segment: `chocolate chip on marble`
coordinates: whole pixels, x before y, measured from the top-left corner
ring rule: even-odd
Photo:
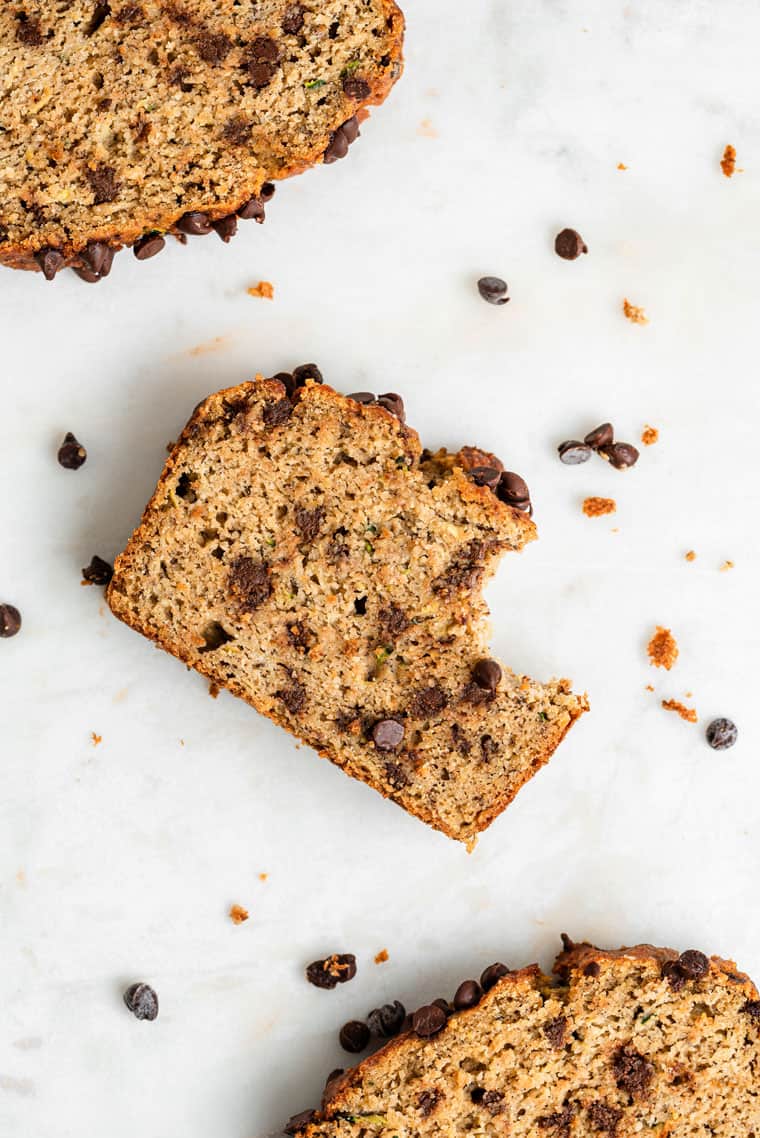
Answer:
[[[509,301],[508,293],[508,285],[503,279],[493,276],[484,276],[478,280],[477,285],[481,297],[489,303],[495,305],[503,305]]]
[[[78,254],[79,264],[72,266],[77,276],[88,283],[96,283],[109,275],[116,250],[109,246],[104,242],[91,242]]]
[[[489,691],[495,691],[502,676],[502,672],[501,668],[497,662],[491,659],[481,659],[472,668],[472,677],[474,681],[479,687]]]
[[[598,448],[599,454],[604,458],[616,469],[626,469],[635,465],[639,458],[639,452],[637,448],[630,444],[619,442]]]
[[[66,259],[60,251],[54,248],[46,248],[40,250],[34,254],[34,258],[47,281],[52,281],[60,270],[65,266]]]
[[[605,422],[600,425],[588,433],[584,438],[584,443],[593,449],[597,449],[611,445],[614,438],[614,430],[611,423]]]
[[[333,954],[322,960],[317,960],[308,965],[305,972],[307,980],[314,986],[326,990],[332,990],[338,985],[349,981],[355,977],[357,969],[355,956],[351,954]]]
[[[724,750],[730,748],[736,743],[738,736],[738,728],[734,722],[726,718],[717,718],[710,723],[706,729],[706,739],[711,748],[717,750]]]
[[[503,963],[497,962],[487,967],[480,976],[480,983],[484,992],[488,992],[498,981],[509,973],[509,968]]]
[[[87,456],[85,448],[81,445],[72,432],[67,432],[61,445],[57,453],[57,459],[59,463],[64,469],[73,470],[78,470],[85,463]]]
[[[583,442],[576,440],[566,440],[558,446],[558,452],[560,460],[565,464],[570,465],[577,465],[587,462],[593,452],[592,447]]]
[[[270,182],[265,182],[261,187],[259,193],[260,198],[265,204],[271,200],[276,191],[276,187],[274,183]]]
[[[478,466],[480,467],[473,467],[469,472],[469,477],[476,485],[483,486],[487,486],[491,491],[495,493],[501,476],[501,470],[494,467]]]
[[[154,1021],[158,1014],[158,998],[154,989],[145,983],[134,983],[124,992],[123,997],[126,1007],[140,1020]]]
[[[292,1136],[297,1134],[305,1129],[316,1115],[315,1109],[309,1109],[294,1115],[283,1125],[283,1132],[288,1135]]]
[[[401,744],[404,738],[405,731],[404,724],[399,720],[392,718],[386,718],[378,721],[374,724],[371,733],[374,744],[378,750],[387,752],[396,750]]]
[[[562,258],[568,260],[575,260],[583,254],[588,253],[588,249],[580,234],[572,228],[565,228],[555,237],[555,252]]]
[[[346,156],[350,145],[359,135],[359,120],[355,115],[342,124],[331,136],[328,146],[323,155],[323,164],[330,164]]]
[[[94,555],[91,560],[90,564],[82,569],[83,582],[88,585],[105,586],[111,581],[113,574],[113,567],[98,555]]]
[[[206,213],[198,211],[191,211],[186,213],[177,221],[176,226],[182,233],[190,235],[205,235],[211,232],[212,226],[210,219]]]
[[[417,1009],[412,1016],[412,1029],[420,1038],[429,1038],[437,1034],[445,1027],[447,1020],[447,1015],[440,1007],[434,1004],[430,1004]]]
[[[265,219],[265,209],[261,200],[258,197],[254,196],[237,209],[237,216],[244,220],[255,220],[261,224]]]
[[[474,980],[465,980],[460,984],[455,993],[453,999],[453,1003],[455,1010],[459,1011],[476,1006],[482,997],[483,993],[480,984]]]
[[[136,258],[141,261],[149,259],[161,252],[165,247],[166,242],[164,237],[157,233],[155,234],[147,234],[139,238],[133,245],[133,253]]]
[[[234,213],[223,217],[212,222],[212,227],[224,243],[228,243],[237,231],[237,217]]]
[[[357,1054],[366,1049],[370,1039],[370,1030],[366,1023],[356,1020],[352,1020],[343,1025],[339,1033],[339,1044],[346,1052]]]
[[[372,1035],[381,1038],[390,1038],[398,1034],[402,1029],[406,1016],[405,1007],[397,1000],[390,1003],[374,1009],[368,1013],[367,1022]]]
[[[16,635],[20,631],[22,623],[21,615],[18,609],[13,605],[3,602],[0,606],[0,638],[10,638]]]

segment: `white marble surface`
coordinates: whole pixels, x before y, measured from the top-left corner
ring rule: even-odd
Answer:
[[[122,254],[109,281],[95,288],[0,271],[3,362],[0,593],[24,612],[24,633],[0,647],[0,955],[4,988],[0,1036],[0,1134],[9,1138],[252,1138],[317,1098],[325,1073],[340,1062],[336,1027],[385,998],[430,999],[492,959],[550,962],[561,930],[615,944],[643,939],[728,953],[760,977],[757,682],[758,596],[757,360],[760,156],[756,54],[760,14],[754,0],[410,2],[407,74],[346,161],[281,187],[264,228],[248,225],[228,250],[212,237],[143,265]],[[542,538],[519,557],[509,557],[490,593],[496,651],[538,677],[565,672],[590,693],[594,709],[471,856],[330,767],[229,696],[210,701],[203,681],[108,617],[96,590],[79,588],[79,569],[94,551],[111,558],[129,535],[185,414],[209,390],[314,358],[339,389],[403,390],[410,420],[430,444],[480,442],[528,478]],[[626,476],[597,461],[573,470],[557,463],[554,445],[608,417],[634,442],[645,422],[660,428],[660,440]],[[303,982],[302,965],[332,949],[356,952],[360,974],[346,988],[324,994]],[[119,1002],[123,986],[148,979],[161,995],[161,1017],[153,1024],[136,1023]],[[670,675],[649,668],[644,647],[656,622],[674,628],[682,653]],[[706,748],[703,725],[718,713],[736,718],[742,739],[725,755]],[[55,446],[69,428],[88,446],[89,463],[76,475],[57,468]],[[582,231],[591,254],[572,265],[554,257],[551,238],[565,224]],[[506,276],[514,299],[503,309],[484,305],[473,286],[482,272]],[[694,727],[659,709],[659,700],[691,693],[701,721]],[[579,511],[585,494],[615,496],[616,517],[589,521]],[[735,144],[742,172],[728,182],[717,167],[725,143]],[[648,327],[629,325],[619,311],[624,295],[648,310]],[[250,299],[244,289],[262,277],[276,283],[274,302]],[[249,923],[235,928],[225,914],[232,901],[250,909]]]

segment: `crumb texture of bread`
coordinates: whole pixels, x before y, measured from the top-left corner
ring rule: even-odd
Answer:
[[[245,700],[344,769],[446,834],[469,844],[501,812],[520,788],[545,762],[588,702],[561,680],[541,685],[502,666],[498,679],[485,688],[473,680],[473,667],[489,656],[482,589],[502,552],[519,549],[536,535],[533,521],[466,473],[470,457],[422,452],[418,435],[382,406],[369,406],[310,381],[289,399],[281,381],[260,379],[211,396],[196,411],[174,449],[140,525],[117,562],[107,599],[115,615],[209,678]]]
[[[760,1133],[760,1004],[755,986],[729,961],[643,945],[611,952],[577,944],[559,956],[551,979],[534,966],[507,974],[470,1010],[455,1013],[437,1036],[423,1040],[410,1032],[395,1040],[331,1084],[326,1103],[302,1133],[305,1138],[389,1138],[400,1135],[457,1138],[466,1132],[496,1138],[631,1138],[645,1134],[660,1138],[756,1138]]]
[[[0,12],[0,262],[35,269],[34,253],[51,248],[68,260],[93,241],[115,246],[171,231],[185,215],[200,212],[212,220],[230,215],[259,193],[263,184],[298,172],[324,159],[342,157],[351,138],[334,139],[344,123],[366,117],[366,106],[381,103],[402,71],[403,18],[393,0],[145,0],[71,1],[64,3],[3,3]]]

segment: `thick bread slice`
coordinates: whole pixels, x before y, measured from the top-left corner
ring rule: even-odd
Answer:
[[[586,704],[563,680],[542,685],[492,664],[485,688],[474,679],[473,667],[489,655],[481,587],[503,550],[517,550],[536,536],[533,522],[467,473],[474,460],[499,461],[467,447],[458,455],[422,453],[418,435],[382,406],[362,403],[311,381],[297,389],[288,375],[284,382],[260,379],[209,397],[195,412],[174,449],[140,525],[117,561],[107,598],[114,614],[222,687],[226,687],[343,768],[449,836],[470,844],[546,761]],[[403,414],[399,397],[382,399]]]
[[[164,233],[201,234],[216,230],[225,242],[234,233],[238,215],[263,220],[263,204],[272,191],[270,182],[344,156],[371,104],[381,104],[401,72],[403,17],[393,0],[104,0],[31,1],[0,4],[0,261],[17,268],[41,269],[50,280],[64,266],[74,266],[86,280],[101,280],[109,271],[114,250],[133,243],[140,260],[160,250]]]
[[[638,1138],[757,1138],[760,1134],[760,1004],[754,984],[729,961],[643,945],[610,953],[570,942],[556,962],[553,980],[534,966],[507,974],[472,1009],[455,1013],[437,1035],[425,1040],[410,1030],[337,1080],[331,1079],[322,1110],[302,1132],[304,1138],[402,1138],[472,1134],[501,1138]]]

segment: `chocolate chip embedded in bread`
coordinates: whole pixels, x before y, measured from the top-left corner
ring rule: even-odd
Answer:
[[[358,117],[354,116],[339,127],[331,136],[328,146],[323,155],[323,164],[330,164],[346,156],[350,145],[360,135]]]
[[[543,1026],[543,1032],[552,1047],[558,1050],[564,1046],[566,1040],[567,1030],[567,1020],[565,1016],[561,1015],[551,1020]]]
[[[395,416],[401,423],[405,423],[405,410],[402,397],[396,393],[387,393],[377,396],[377,404]]]
[[[405,733],[404,723],[391,717],[380,720],[374,724],[371,734],[375,747],[380,751],[395,751],[403,741]]]
[[[307,380],[311,380],[318,384],[323,384],[323,377],[321,371],[315,363],[307,363],[297,366],[293,371],[293,380],[296,388],[300,388],[306,384]]]
[[[685,976],[690,979],[702,979],[709,971],[709,961],[706,955],[698,950],[689,949],[682,953],[679,957],[677,962],[680,969]]]
[[[101,164],[85,172],[94,196],[94,204],[99,205],[113,202],[117,197],[121,188],[121,184],[116,175],[115,167],[105,164]]]
[[[203,62],[216,66],[224,62],[232,48],[232,40],[224,33],[215,34],[205,31],[197,37],[195,43],[196,51]]]
[[[312,509],[308,509],[301,507],[296,507],[294,514],[295,525],[302,540],[308,542],[315,540],[319,533],[325,516],[325,509],[322,505]]]
[[[623,1110],[601,1102],[593,1102],[587,1106],[588,1119],[594,1130],[614,1138],[619,1124],[623,1116]]]
[[[265,209],[263,204],[259,198],[254,196],[237,209],[237,214],[241,219],[246,220],[252,219],[261,224],[265,219]]]
[[[287,1135],[293,1136],[306,1129],[316,1115],[315,1109],[309,1109],[294,1115],[283,1125],[283,1132]]]
[[[294,680],[289,684],[275,693],[277,697],[284,705],[291,714],[295,715],[302,711],[306,703],[306,690],[303,684],[299,680]]]
[[[91,242],[78,255],[79,264],[73,266],[74,272],[83,280],[89,283],[96,283],[108,276],[111,269],[116,250],[102,242]]]
[[[431,686],[416,693],[409,704],[409,715],[413,718],[423,720],[430,718],[444,709],[448,703],[448,697],[446,693],[438,684]]]
[[[59,249],[47,247],[34,254],[34,258],[47,281],[52,281],[60,270],[65,266],[66,259]]]
[[[523,508],[523,503],[530,503],[530,495],[528,487],[524,479],[516,473],[508,471],[503,471],[500,477],[497,494],[501,500],[518,508]]]
[[[273,429],[282,425],[290,419],[293,410],[291,402],[287,397],[281,400],[267,402],[264,407],[262,413],[262,420],[266,429]]]
[[[494,467],[474,467],[469,472],[469,477],[476,485],[483,486],[487,486],[491,491],[495,493],[497,489],[501,475],[501,470]]]
[[[296,35],[301,32],[304,24],[305,10],[302,4],[298,3],[294,3],[287,8],[282,18],[281,25],[282,30],[285,34],[292,35]]]
[[[595,978],[599,976],[601,972],[601,968],[598,962],[592,961],[584,966],[583,970],[583,974],[588,977]]]
[[[509,968],[503,963],[497,962],[487,967],[480,976],[480,983],[484,992],[488,992],[498,981],[509,973]]]
[[[230,571],[228,583],[231,594],[238,603],[244,612],[253,612],[258,608],[270,597],[272,588],[267,565],[263,561],[244,555],[237,558],[233,563]]]
[[[417,1100],[417,1109],[423,1118],[429,1117],[442,1099],[442,1095],[440,1091],[436,1089],[426,1089],[419,1093]]]
[[[161,252],[165,247],[166,243],[164,237],[157,233],[152,234],[147,234],[139,238],[133,245],[133,253],[136,258],[141,261],[149,259]]]
[[[495,660],[489,659],[481,659],[472,667],[472,677],[475,683],[480,687],[489,691],[495,691],[502,677],[502,671],[500,666]]]
[[[367,81],[358,77],[344,77],[342,84],[344,93],[348,98],[358,102],[365,100],[371,95],[371,87]]]
[[[629,1044],[619,1047],[615,1054],[612,1065],[614,1078],[618,1088],[634,1098],[638,1098],[644,1095],[648,1089],[654,1077],[655,1069],[653,1064]]]

